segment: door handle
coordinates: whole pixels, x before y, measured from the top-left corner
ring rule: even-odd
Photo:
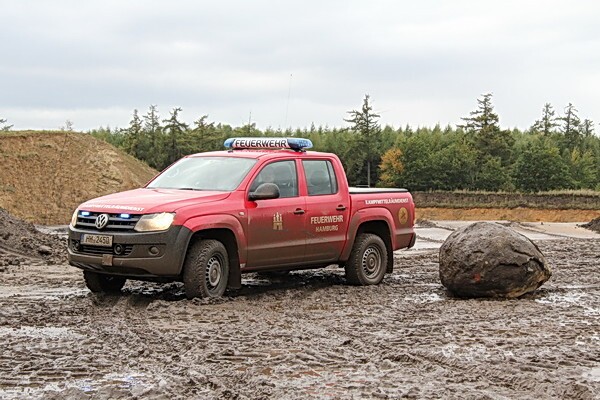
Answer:
[[[305,213],[305,210],[301,209],[296,209],[293,213],[297,215],[300,215]]]
[[[336,207],[337,212],[338,211],[342,211],[346,210],[346,207],[344,205],[340,205]]]

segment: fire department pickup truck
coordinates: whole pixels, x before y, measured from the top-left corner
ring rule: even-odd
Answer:
[[[87,286],[93,292],[119,292],[127,279],[158,281],[183,281],[187,298],[221,296],[227,288],[241,288],[241,273],[252,272],[284,271],[322,267],[334,264],[344,267],[348,283],[358,285],[380,284],[385,274],[393,271],[393,250],[412,247],[416,236],[413,229],[415,209],[411,194],[405,189],[349,188],[341,162],[335,154],[305,151],[313,145],[309,140],[297,138],[233,138],[225,141],[226,150],[189,155],[174,163],[150,181],[145,187],[100,197],[81,204],[74,212],[69,229],[68,253],[70,265],[82,269]]]

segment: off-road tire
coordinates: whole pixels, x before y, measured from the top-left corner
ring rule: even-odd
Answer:
[[[347,282],[354,285],[372,285],[379,284],[383,279],[386,272],[388,259],[386,246],[383,240],[377,235],[368,233],[363,233],[356,237],[350,256],[344,267],[346,275]]]
[[[102,274],[90,271],[83,271],[83,274],[86,285],[91,292],[96,293],[119,293],[123,287],[127,279],[122,277]]]
[[[183,280],[187,299],[199,297],[219,297],[223,295],[227,287],[229,272],[229,259],[227,251],[225,247],[220,241],[210,239],[208,240],[202,240],[193,244],[188,251],[183,268]]]

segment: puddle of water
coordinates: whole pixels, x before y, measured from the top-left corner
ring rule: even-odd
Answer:
[[[136,386],[141,385],[145,385],[144,380],[147,377],[141,373],[129,373],[125,374],[119,373],[110,373],[97,380],[93,380],[87,379],[74,382],[74,385],[87,392],[97,390],[98,386],[103,386],[107,384],[111,386],[120,388],[121,389],[131,389]]]
[[[485,346],[480,344],[468,345],[465,346],[464,344],[459,345],[454,343],[450,343],[443,346],[436,352],[438,352],[445,357],[451,359],[459,359],[465,361],[473,361],[484,360],[490,358],[490,356]]]
[[[447,239],[452,232],[446,229],[434,228],[417,228],[415,230],[418,236],[424,240],[428,240],[433,241],[442,242]]]
[[[578,226],[586,222],[555,223],[546,222],[542,224],[538,223],[531,223],[523,222],[519,224],[526,229],[538,230],[537,231],[551,235],[556,235],[564,237],[568,237],[584,239],[596,239],[600,237],[596,232]]]
[[[442,297],[435,293],[425,293],[421,294],[415,295],[405,297],[404,300],[410,302],[421,304],[436,302],[445,300]]]
[[[70,288],[68,289],[57,287],[58,288],[43,287],[31,285],[24,286],[0,286],[0,298],[7,298],[14,297],[39,300],[55,300],[62,299],[65,297],[81,297],[86,296],[90,292],[86,289],[74,289]]]
[[[600,308],[588,307],[586,305],[584,312],[585,315],[588,316],[600,316]]]
[[[99,379],[79,379],[57,383],[49,383],[42,387],[34,387],[26,386],[11,388],[0,388],[0,399],[45,398],[44,394],[51,392],[60,393],[70,389],[78,389],[89,395],[102,388],[107,388],[131,391],[132,397],[136,397],[135,392],[142,393],[153,385],[146,382],[147,376],[141,373],[132,372],[130,373],[112,373],[105,375]],[[123,398],[123,392],[115,392],[115,398]],[[159,388],[163,382],[159,382],[158,384]]]
[[[18,328],[0,327],[0,336],[11,336],[24,337],[39,338],[47,338],[54,339],[58,338],[63,339],[82,339],[86,337],[76,333],[65,327],[44,327],[22,326]]]
[[[590,306],[590,304],[597,304],[597,301],[590,301],[590,294],[579,291],[574,291],[566,294],[551,293],[541,298],[535,299],[536,302],[543,304],[549,304],[564,307],[569,307],[576,305],[582,308],[584,316],[600,316],[600,308]]]
[[[417,239],[414,246],[411,249],[401,250],[402,253],[407,254],[419,254],[424,253],[422,254],[428,253],[432,250],[436,250],[440,248],[442,243],[440,242],[434,242],[422,240]]]
[[[590,368],[589,371],[584,372],[582,375],[585,379],[596,382],[600,382],[600,367],[596,367],[594,368]]]
[[[536,302],[543,304],[562,305],[567,307],[573,304],[577,304],[579,305],[585,303],[585,298],[588,297],[585,293],[579,292],[572,292],[565,294],[551,293],[543,297],[535,299]]]

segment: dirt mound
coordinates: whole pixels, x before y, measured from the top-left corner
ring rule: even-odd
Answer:
[[[583,227],[594,231],[600,233],[600,218],[596,218],[588,223],[581,225]]]
[[[66,239],[55,235],[44,234],[38,231],[33,224],[19,219],[12,216],[5,210],[0,208],[0,269],[4,269],[6,265],[18,265],[30,263],[37,260],[49,264],[65,263],[67,261],[66,252]]]
[[[107,143],[99,140],[87,134],[67,132],[22,131],[22,132],[0,132],[0,206],[19,218],[39,224],[67,224],[75,208],[83,201],[106,194],[142,186],[157,172],[142,162],[126,154]]]

